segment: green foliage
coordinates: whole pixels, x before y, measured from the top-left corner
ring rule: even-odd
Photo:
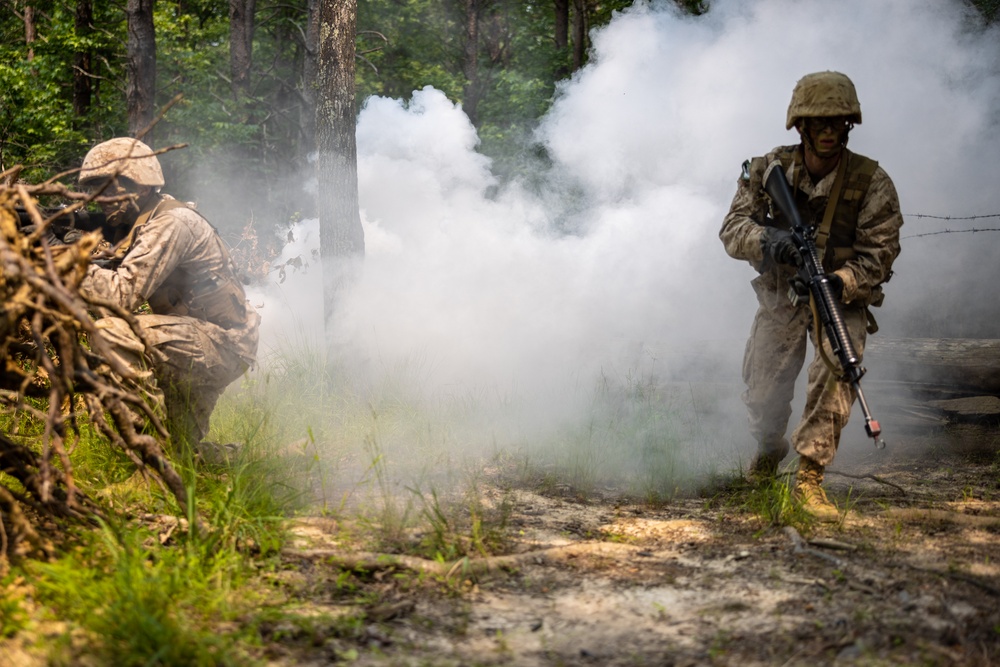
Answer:
[[[984,19],[987,23],[991,23],[995,21],[1000,13],[1000,0],[972,0],[972,4],[980,11]]]
[[[395,0],[370,0],[359,2],[357,25],[359,34],[358,51],[364,58],[357,64],[358,102],[371,95],[408,99],[414,91],[430,85],[441,90],[451,99],[460,100],[464,83],[461,67],[462,51],[462,20],[455,1],[410,0],[406,2]],[[442,35],[452,35],[455,39],[442,39]]]
[[[177,95],[183,96],[146,138],[155,148],[188,143],[188,149],[169,153],[162,161],[169,192],[183,199],[193,199],[225,235],[234,237],[252,215],[279,227],[298,214],[316,215],[311,203],[303,200],[301,181],[311,176],[311,109],[307,64],[308,2],[261,0],[257,3],[249,91],[237,96],[230,83],[228,6],[209,0],[191,0],[154,6],[157,72],[155,104],[159,110]],[[475,123],[482,139],[480,150],[494,160],[494,170],[502,179],[524,175],[526,164],[545,166],[531,133],[552,102],[557,81],[570,75],[573,49],[555,47],[553,4],[495,0],[481,4],[476,86],[466,80],[465,44],[466,4],[457,0],[361,0],[358,7],[357,103],[374,94],[408,100],[414,91],[429,85],[441,90],[454,102],[468,102],[470,93],[477,98]],[[79,165],[83,153],[95,142],[126,133],[126,20],[123,3],[94,2],[92,28],[75,27],[75,5],[45,1],[34,4],[37,40],[26,45],[23,22],[14,11],[0,16],[0,157],[2,165],[26,164],[25,178],[35,182]],[[630,6],[633,0],[612,0],[586,4],[588,30],[608,23],[615,12]],[[78,57],[89,57],[90,104],[85,110],[73,109],[74,73],[79,73]],[[681,0],[678,4],[697,14],[703,8],[700,0]]]
[[[120,83],[120,71],[103,67],[113,61],[116,41],[110,34],[102,31],[81,35],[75,32],[72,6],[56,5],[36,7],[36,26],[39,38],[29,45],[25,43],[24,26],[14,12],[5,12],[0,20],[0,161],[6,168],[20,163],[26,167],[24,177],[34,182],[77,164],[90,141],[89,128],[114,124],[121,115],[115,112],[117,96],[114,86]],[[96,79],[92,104],[85,119],[76,116],[72,104],[72,78],[74,52],[85,48],[94,52],[102,66]],[[97,9],[94,20],[109,22],[110,13]]]

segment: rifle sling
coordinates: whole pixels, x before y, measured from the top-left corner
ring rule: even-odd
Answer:
[[[815,240],[819,258],[823,260],[825,258],[826,246],[830,233],[835,212],[840,199],[850,154],[844,149],[837,168],[837,173],[825,209],[823,219],[817,231]]]

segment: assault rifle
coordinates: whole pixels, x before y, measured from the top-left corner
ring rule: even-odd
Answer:
[[[54,234],[61,239],[69,230],[92,231],[99,230],[106,234],[106,218],[103,212],[92,212],[81,208],[68,213],[60,214],[63,208],[41,208],[37,210],[44,221],[55,217],[50,227]],[[22,208],[15,209],[18,216],[18,226],[21,230],[34,228],[34,221],[26,209]]]
[[[798,276],[807,286],[822,328],[843,371],[841,380],[849,383],[855,391],[864,416],[867,435],[872,438],[877,449],[886,447],[878,421],[873,418],[859,382],[866,372],[856,351],[846,326],[839,302],[823,269],[813,237],[815,229],[806,227],[797,208],[780,162],[775,162],[768,166],[764,181],[765,190],[784,217],[790,222],[792,239],[802,258],[798,268]]]

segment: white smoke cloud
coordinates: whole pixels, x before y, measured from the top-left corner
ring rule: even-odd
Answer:
[[[1000,212],[995,170],[1000,138],[996,131],[1000,85],[998,32],[976,28],[974,12],[958,0],[715,0],[705,17],[684,16],[668,2],[633,7],[593,34],[591,63],[563,84],[537,135],[554,160],[550,191],[536,196],[516,186],[487,197],[494,182],[487,160],[476,152],[476,132],[460,109],[431,87],[415,92],[409,103],[377,97],[367,100],[358,123],[360,196],[367,246],[364,274],[334,324],[342,353],[359,362],[391,367],[398,360],[421,359],[429,391],[489,386],[514,387],[546,397],[538,409],[552,415],[553,397],[579,393],[599,372],[627,374],[640,365],[665,373],[687,365],[689,346],[721,341],[721,363],[735,378],[755,304],[749,284],[753,269],[726,256],[717,237],[743,160],[798,138],[783,128],[791,89],[804,73],[828,69],[846,72],[857,85],[865,120],[851,135],[851,149],[879,160],[897,184],[904,212],[961,215]],[[924,296],[935,292],[954,304],[941,285],[955,282],[954,273],[974,260],[997,272],[984,243],[954,236],[906,241],[881,319],[885,335],[920,335],[909,328]],[[284,286],[281,302],[294,313],[321,312],[315,279],[309,288]],[[265,343],[288,318],[271,299],[265,309]],[[940,222],[908,217],[904,235],[940,229]]]

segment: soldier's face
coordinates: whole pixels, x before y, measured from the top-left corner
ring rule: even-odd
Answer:
[[[117,226],[133,222],[138,214],[137,195],[131,192],[115,178],[109,181],[102,181],[86,186],[89,193],[96,196],[96,200],[107,220],[107,224],[111,226]]]
[[[843,116],[835,117],[814,117],[804,119],[799,129],[800,133],[808,137],[807,146],[811,147],[818,157],[823,158],[833,157],[838,154],[845,144],[850,126],[848,118]]]

